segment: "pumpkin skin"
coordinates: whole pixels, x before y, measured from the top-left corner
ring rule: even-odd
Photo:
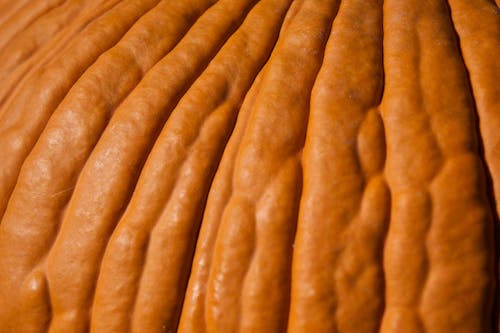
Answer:
[[[500,11],[496,3],[486,0],[413,1],[383,0],[130,0],[10,1],[0,0],[0,332],[498,332],[498,219],[500,208],[500,60]]]

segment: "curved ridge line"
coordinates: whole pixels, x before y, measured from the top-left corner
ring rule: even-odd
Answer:
[[[58,52],[61,52],[68,48],[68,39],[77,35],[83,31],[88,25],[100,18],[117,5],[121,0],[107,0],[101,6],[93,7],[91,11],[86,12],[86,15],[78,17],[78,21],[74,21],[57,32],[50,41],[38,48],[36,50],[22,65],[13,69],[9,75],[4,79],[2,83],[7,85],[7,90],[2,91],[0,97],[0,122],[5,111],[4,105],[8,105],[15,96],[24,82],[28,81],[29,77],[44,65],[48,64],[59,55]],[[85,23],[80,24],[79,20]],[[55,44],[54,46],[47,44]]]
[[[176,46],[180,43],[199,18],[210,8],[215,4],[213,3],[198,16],[192,20],[192,24],[184,32],[180,37],[160,59],[147,70],[142,69],[141,65],[136,60],[134,55],[131,57],[134,62],[141,71],[141,78],[135,87],[120,99],[112,109],[109,117],[111,118],[115,111],[130,94],[143,80],[147,73],[151,70],[165,57],[174,50]],[[120,220],[132,196],[135,186],[135,184],[130,190],[128,197],[124,203],[119,216],[116,220]],[[102,135],[107,128],[107,124],[103,129],[100,136],[96,141],[89,155],[93,154],[94,149],[101,139]],[[140,17],[134,24],[138,22],[143,17],[152,12],[161,3],[165,0],[158,2],[154,7]],[[131,27],[115,45],[115,46],[124,39],[126,34],[130,31]],[[140,167],[141,170],[148,156],[144,157]],[[132,183],[136,183],[141,173],[140,170],[137,174],[136,180]],[[156,140],[153,140],[151,146],[147,150],[149,155],[150,150]],[[99,262],[102,263],[104,252],[100,256]],[[95,295],[96,282],[94,285],[92,294]],[[80,175],[84,168],[86,163],[86,161],[80,171]],[[98,274],[99,274],[101,265],[99,264]],[[91,314],[89,314],[89,323],[91,318]],[[157,137],[159,134],[159,130],[156,135]],[[52,250],[51,246],[48,252]],[[186,85],[189,86],[190,82]]]
[[[496,267],[500,259],[500,218],[495,206],[496,201],[494,190],[494,185],[489,166],[486,160],[485,145],[481,134],[480,125],[480,119],[469,69],[466,64],[461,43],[461,37],[457,30],[453,19],[451,6],[448,0],[444,1],[447,11],[448,17],[457,47],[458,52],[466,75],[467,84],[473,109],[472,112],[474,119],[474,131],[476,142],[476,149],[481,162],[485,186],[488,205],[493,221],[492,227],[493,231],[492,235],[489,234],[490,240],[493,244],[494,253],[493,258],[492,268],[494,279],[494,294],[493,299],[489,305],[490,309],[491,328],[491,332],[497,332],[500,319],[500,270]],[[490,0],[491,4],[499,6],[500,2],[494,3],[493,0]]]

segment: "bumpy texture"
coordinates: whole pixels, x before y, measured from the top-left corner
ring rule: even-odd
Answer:
[[[475,0],[0,0],[0,332],[145,332],[327,332],[350,333],[499,332],[500,209],[500,1]]]

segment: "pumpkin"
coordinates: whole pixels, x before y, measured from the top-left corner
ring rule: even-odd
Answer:
[[[350,0],[128,0],[0,1],[0,332],[465,332],[498,332],[498,229],[500,205],[500,9],[492,0]]]

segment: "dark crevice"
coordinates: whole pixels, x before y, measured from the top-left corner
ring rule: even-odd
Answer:
[[[214,167],[213,173],[211,173],[207,192],[201,202],[202,207],[199,218],[195,225],[196,227],[195,233],[193,239],[192,252],[190,255],[188,262],[188,266],[186,270],[186,283],[180,304],[180,309],[177,321],[177,331],[184,304],[185,298],[191,275],[192,267],[196,264],[193,262],[200,234],[201,227],[204,217],[207,204],[215,178],[223,159],[228,144],[233,136],[234,130],[235,129],[241,107],[240,105],[232,123],[231,128],[225,139],[218,156],[218,161]],[[247,96],[248,92],[255,82],[255,79],[250,85],[248,90],[244,94],[243,100]],[[263,66],[257,71],[256,78]]]
[[[388,214],[386,217],[386,223],[382,240],[380,246],[380,260],[382,280],[381,290],[380,291],[382,295],[380,317],[376,332],[380,332],[382,326],[387,304],[386,295],[387,275],[385,265],[385,251],[387,239],[389,233],[392,210],[392,194],[391,189],[385,177],[385,172],[387,161],[387,136],[385,123],[380,110],[385,91],[385,81],[386,77],[385,73],[384,56],[384,42],[385,38],[384,29],[384,10],[385,0],[380,0],[380,31],[381,37],[380,42],[381,62],[382,60],[381,69],[381,81],[380,94],[378,98],[377,109],[376,110],[380,117],[383,129],[384,151],[384,164],[381,171],[384,179],[384,184],[386,185],[389,197],[387,210]]]
[[[130,192],[126,200],[123,204],[120,215],[115,221],[119,221],[123,213],[126,209],[129,203],[132,198],[132,194],[134,190],[145,163],[149,157],[154,146],[162,130],[172,111],[174,110],[181,99],[188,91],[192,85],[205,70],[227,41],[240,27],[243,23],[248,14],[258,1],[251,1],[240,14],[237,20],[230,22],[229,27],[224,36],[214,47],[212,51],[207,58],[202,60],[195,73],[185,79],[180,90],[175,94],[175,98],[169,102],[169,104],[163,108],[164,110],[160,120],[156,125],[152,137],[153,138],[143,150],[143,154],[140,163],[136,177],[132,180],[129,188]],[[133,310],[135,308],[135,304],[141,283],[143,270],[141,272],[137,285],[136,296],[134,300]],[[150,250],[148,245],[144,254],[143,269],[147,263],[147,252]],[[218,3],[215,3],[205,10],[205,13]],[[198,19],[193,18],[193,22],[191,27],[195,24]],[[102,254],[99,262],[100,268],[102,264]],[[186,36],[184,35],[179,39],[179,43]],[[180,316],[180,310],[177,316],[178,320]],[[92,293],[95,294],[95,285]],[[171,199],[169,195],[167,202]],[[188,286],[186,282],[184,289]],[[108,239],[112,231],[107,236]],[[179,303],[182,305],[183,300]],[[175,187],[174,184],[172,191]]]
[[[132,197],[137,182],[142,171],[144,165],[150,152],[160,133],[163,126],[170,114],[169,110],[173,110],[183,95],[189,88],[194,81],[199,76],[195,74],[193,77],[186,79],[180,90],[176,93],[175,97],[165,109],[159,121],[156,125],[151,134],[151,139],[143,150],[144,154],[137,160],[137,164],[132,175],[130,175],[129,184],[124,200],[118,208],[114,216],[115,224],[109,226],[108,230],[106,230],[106,237],[109,239],[117,223],[121,218],[127,207]],[[129,96],[131,91],[137,87],[137,85],[122,96],[116,105],[110,105],[110,110],[105,124],[100,136],[96,139],[90,150],[92,152],[100,141],[109,124],[109,121],[114,113],[125,99]],[[212,4],[198,13],[197,17],[192,17],[190,26],[179,37],[172,46],[165,50],[167,54],[174,49],[200,17],[210,8],[214,5]],[[198,74],[202,72],[208,65],[210,61],[220,48],[223,43],[215,48],[209,58],[202,61]],[[140,16],[133,22],[131,27],[139,21],[146,15],[154,10],[161,1],[159,2]],[[96,279],[94,279],[92,288],[89,292],[90,294],[89,299],[93,300],[96,287]],[[105,246],[98,260],[99,269],[96,276],[99,274],[102,262],[104,252]],[[141,81],[145,74],[141,68],[141,76],[137,83]],[[80,175],[85,166],[85,163],[80,169],[78,173]],[[136,62],[134,67],[140,68]],[[129,28],[124,35],[131,29]],[[62,223],[59,223],[59,229],[60,227]],[[57,231],[56,236],[60,233]]]
[[[196,253],[196,249],[199,238],[202,225],[203,219],[210,194],[218,171],[228,148],[228,145],[231,144],[231,140],[235,140],[237,147],[240,147],[242,139],[246,130],[246,126],[240,130],[244,133],[239,136],[234,132],[237,126],[237,124],[241,111],[241,104],[231,131],[228,135],[226,143],[223,148],[222,154],[211,182],[205,203],[201,215],[201,219],[195,239],[195,251],[193,254],[188,275],[188,285],[192,268],[195,264],[193,260]],[[252,100],[251,104],[248,108],[246,113],[250,113],[250,110],[255,101],[255,96],[257,96],[260,89],[260,83],[259,76],[261,77],[265,65],[268,61],[273,51],[271,50],[260,69],[257,72],[255,78],[249,87],[250,87],[244,95],[242,104],[243,104],[254,84],[257,85],[256,90],[250,98]],[[230,199],[234,194],[233,177],[234,179],[234,167],[236,159],[236,153],[227,163],[234,165],[232,166],[232,172],[228,174],[231,188],[223,207],[220,216],[221,218],[228,205]],[[220,221],[215,231],[214,240],[218,238],[220,223]],[[214,250],[212,247],[210,250],[211,253],[210,258],[212,258]],[[203,315],[203,323],[206,328],[206,319]],[[276,41],[279,35],[279,31],[276,35]],[[246,115],[245,121],[248,121],[248,115]],[[181,309],[184,307],[184,298],[183,303]],[[208,265],[210,270],[211,262]],[[234,138],[233,135],[237,135]]]
[[[184,267],[182,267],[183,276],[184,276],[183,280],[184,284],[182,286],[183,290],[180,294],[179,302],[175,320],[175,327],[178,328],[182,311],[191,273],[192,267],[194,265],[193,261],[196,250],[196,245],[198,241],[199,233],[205,212],[206,206],[212,185],[223,156],[225,149],[234,129],[237,119],[237,115],[234,115],[230,121],[229,130],[217,152],[216,157],[216,163],[214,163],[208,171],[207,184],[204,194],[200,200],[199,206],[201,207],[193,225],[193,237],[190,244],[188,254],[184,261]],[[209,118],[212,112],[206,117]]]
[[[486,233],[485,238],[488,242],[488,247],[493,247],[494,254],[490,260],[491,269],[493,272],[494,279],[492,288],[494,297],[488,307],[492,311],[491,316],[491,332],[497,332],[499,320],[500,300],[500,290],[498,285],[499,277],[499,272],[497,268],[497,264],[500,258],[500,248],[499,244],[500,238],[500,221],[498,213],[496,209],[496,201],[494,191],[494,185],[490,170],[489,170],[485,152],[485,144],[482,138],[480,127],[480,119],[472,85],[470,73],[465,61],[462,50],[460,36],[454,25],[453,17],[451,7],[448,0],[444,0],[449,19],[450,26],[453,33],[460,59],[463,65],[463,70],[466,74],[467,86],[470,98],[469,98],[472,109],[472,119],[474,127],[474,131],[476,144],[476,152],[480,160],[482,166],[484,178],[483,179],[484,191],[489,207],[491,213],[492,227],[486,228]],[[487,313],[487,318],[490,316]]]
[[[304,158],[303,151],[306,144],[311,114],[311,104],[313,92],[315,86],[322,68],[325,64],[325,56],[327,51],[328,43],[331,37],[335,22],[341,6],[342,0],[337,0],[332,11],[330,22],[325,30],[324,34],[325,38],[322,42],[321,49],[317,56],[321,57],[321,61],[315,70],[309,91],[306,105],[307,111],[306,121],[301,139],[301,149],[297,152],[299,157],[300,177],[300,182],[298,185],[298,191],[295,216],[294,221],[292,240],[292,247],[289,267],[290,275],[289,285],[287,287],[289,291],[289,298],[286,313],[286,321],[285,330],[288,330],[291,304],[292,304],[292,295],[293,273],[292,268],[295,255],[295,247],[297,234],[297,230],[299,226],[299,220],[303,198],[303,192],[305,183],[304,162]],[[337,323],[337,309],[334,310],[333,317],[333,322]],[[293,16],[295,18],[302,7],[302,2],[299,9]],[[291,20],[287,25],[291,25]]]
[[[242,99],[231,122],[230,129],[219,151],[216,164],[211,172],[209,184],[207,188],[208,189],[202,201],[201,205],[203,206],[196,225],[195,235],[193,239],[192,251],[190,253],[189,260],[187,260],[186,281],[180,303],[179,311],[177,315],[176,327],[177,329],[180,322],[180,319],[188,286],[192,268],[198,240],[202,222],[211,188],[223,157],[225,151],[230,140],[233,135],[236,125],[241,107],[245,98],[253,85],[256,81],[259,74],[268,62],[278,39],[280,32],[279,28],[273,38],[274,42],[274,46],[269,49],[265,58],[261,61],[246,90],[242,95]],[[283,15],[280,19],[280,24],[277,26],[281,26],[292,3],[292,1],[290,1],[287,8],[283,11]]]

